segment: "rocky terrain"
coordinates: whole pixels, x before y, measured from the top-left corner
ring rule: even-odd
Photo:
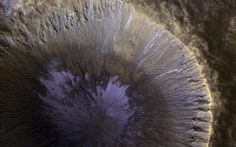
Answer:
[[[158,0],[154,1],[150,0],[145,1],[139,0],[131,0],[135,7],[150,17],[158,23],[162,24],[186,45],[189,49],[193,51],[199,63],[203,67],[202,71],[208,81],[210,87],[213,100],[213,114],[214,118],[213,125],[213,133],[211,142],[212,146],[236,146],[236,92],[236,18],[236,0],[206,0],[208,1],[200,0],[196,1],[176,0]]]
[[[144,15],[139,18],[147,17],[157,25],[163,26],[169,32],[180,42],[187,48],[196,59],[201,71],[209,86],[211,97],[211,111],[213,116],[212,123],[212,128],[209,146],[216,147],[231,147],[236,146],[236,1],[234,0],[178,0],[125,0],[131,7],[140,14]],[[71,14],[66,10],[73,10],[79,18],[81,11],[75,10],[76,0],[72,0],[69,3],[62,0],[47,0],[45,3],[41,1],[21,0],[0,0],[0,46],[4,48],[10,44],[19,47],[25,47],[25,43],[34,44],[38,43],[32,34],[39,32],[43,29],[47,29],[47,24],[42,25],[42,20],[52,12],[52,7],[64,8],[59,13],[66,13]],[[128,60],[133,55],[129,54],[127,56],[122,49],[119,54]],[[44,42],[44,37],[42,33],[38,35],[40,41]],[[141,22],[136,15],[137,22]],[[0,59],[3,51],[0,50]],[[82,16],[86,20],[86,16]],[[128,45],[123,47],[129,47]],[[131,51],[127,53],[133,53]]]

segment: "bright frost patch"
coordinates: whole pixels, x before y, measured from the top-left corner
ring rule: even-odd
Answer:
[[[1,54],[0,67],[1,80],[3,84],[0,88],[5,110],[1,115],[5,118],[0,120],[5,129],[1,134],[3,145],[10,144],[9,146],[32,146],[32,144],[39,144],[39,146],[125,146],[175,146],[204,146],[208,144],[211,131],[211,99],[206,82],[200,71],[200,67],[190,51],[174,36],[162,26],[157,24],[142,14],[137,12],[135,8],[121,0],[83,0],[34,2],[36,1],[27,0],[21,3],[22,7],[4,24],[9,27],[2,29],[0,49]],[[58,59],[64,65],[57,69],[53,66],[45,68],[54,59]],[[35,96],[32,92],[36,91],[41,96]],[[20,106],[19,111],[14,110]],[[27,144],[24,138],[28,138]],[[12,89],[17,92],[12,93]]]

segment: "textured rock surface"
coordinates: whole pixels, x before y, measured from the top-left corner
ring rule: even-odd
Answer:
[[[235,22],[236,12],[236,0],[200,0],[196,1],[174,0],[173,1],[169,0],[166,1],[160,0],[153,1],[149,0],[145,1],[139,0],[131,0],[132,2],[137,8],[155,21],[162,24],[186,45],[190,49],[194,52],[199,64],[201,64],[203,68],[203,73],[207,79],[211,89],[211,94],[213,98],[213,111],[214,119],[213,124],[214,132],[212,136],[212,146],[236,146],[236,114],[236,104],[235,92],[236,86],[236,37],[235,30],[236,26]]]
[[[106,66],[110,73],[121,75],[122,82],[129,83],[131,75],[139,79],[144,72],[147,77],[154,74],[155,76],[156,85],[163,85],[158,87],[165,97],[171,100],[163,101],[159,104],[154,103],[161,109],[153,108],[163,112],[163,103],[173,113],[168,117],[163,117],[159,128],[165,131],[167,137],[162,140],[157,138],[158,134],[147,136],[153,139],[148,143],[153,145],[157,141],[161,146],[168,142],[170,146],[184,145],[203,146],[208,143],[209,125],[211,118],[209,111],[209,104],[210,100],[204,80],[201,75],[200,70],[207,80],[209,84],[212,97],[213,127],[213,132],[209,146],[235,146],[236,134],[235,98],[236,80],[236,43],[236,3],[234,0],[230,1],[210,0],[188,1],[180,0],[168,1],[158,0],[154,1],[148,0],[143,1],[139,0],[128,0],[130,10],[123,9],[118,11],[117,6],[117,1],[111,1],[109,3],[99,3],[99,6],[91,9],[90,4],[75,0],[68,2],[61,0],[49,0],[44,2],[38,1],[22,0],[6,1],[2,0],[0,6],[1,10],[0,18],[1,22],[0,27],[1,59],[1,80],[9,84],[7,80],[12,78],[3,76],[7,75],[2,71],[7,71],[8,67],[2,65],[5,64],[13,63],[13,67],[21,68],[13,62],[19,61],[19,63],[25,64],[25,68],[32,65],[28,63],[30,60],[12,59],[7,60],[3,58],[5,53],[14,48],[23,49],[23,52],[38,52],[37,48],[45,48],[45,50],[51,50],[48,55],[57,56],[62,56],[59,54],[65,54],[63,50],[69,48],[75,44],[80,48],[85,48],[92,52],[100,54],[106,54],[112,50],[112,54],[120,58],[116,60],[106,59],[105,63],[112,62]],[[75,58],[68,52],[63,62],[70,62],[69,58]],[[125,74],[136,68],[138,68],[140,73]],[[170,128],[162,127],[167,121]],[[144,137],[143,132],[138,132],[140,138]],[[140,144],[148,145],[141,138]],[[92,57],[96,61],[100,61],[100,57]],[[96,48],[96,51],[91,50],[91,44]],[[127,66],[127,63],[131,63],[136,66]],[[187,95],[192,92],[193,99]],[[93,65],[87,69],[89,70],[94,69]],[[192,57],[193,55],[197,59],[198,63]],[[55,51],[59,49],[60,53],[55,53]],[[6,89],[2,88],[0,94]],[[178,90],[182,92],[182,94],[178,94]],[[199,97],[202,101],[196,101]],[[0,110],[4,112],[4,106]],[[177,138],[173,141],[169,138]],[[159,135],[164,133],[160,130]],[[187,108],[178,109],[183,106]],[[75,52],[73,48],[70,52]],[[8,73],[13,72],[9,69]],[[179,56],[184,55],[182,59]],[[176,86],[182,86],[180,89]],[[153,117],[155,113],[150,114]],[[24,57],[19,55],[20,58]]]

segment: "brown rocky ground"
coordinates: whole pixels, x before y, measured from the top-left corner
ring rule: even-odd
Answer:
[[[224,146],[229,147],[236,146],[236,0],[230,0],[186,0],[126,0],[134,6],[136,10],[146,15],[155,21],[156,23],[164,25],[166,29],[173,34],[184,43],[186,47],[190,49],[194,54],[202,68],[202,72],[206,78],[209,84],[213,102],[212,104],[213,116],[213,132],[210,145],[214,147],[217,146],[222,147]],[[12,12],[18,7],[18,3],[23,2],[20,0],[14,0],[10,1],[4,0],[0,0],[0,19],[2,21],[11,16]],[[7,31],[8,28],[2,25],[0,29]]]
[[[213,123],[213,133],[211,141],[211,145],[220,147],[225,146],[236,146],[236,0],[200,0],[196,1],[178,0],[134,0],[130,0],[131,3],[134,3],[135,7],[150,17],[157,22],[162,24],[186,45],[190,49],[195,53],[199,63],[204,67],[202,71],[209,83],[213,100],[213,114],[214,118]]]

